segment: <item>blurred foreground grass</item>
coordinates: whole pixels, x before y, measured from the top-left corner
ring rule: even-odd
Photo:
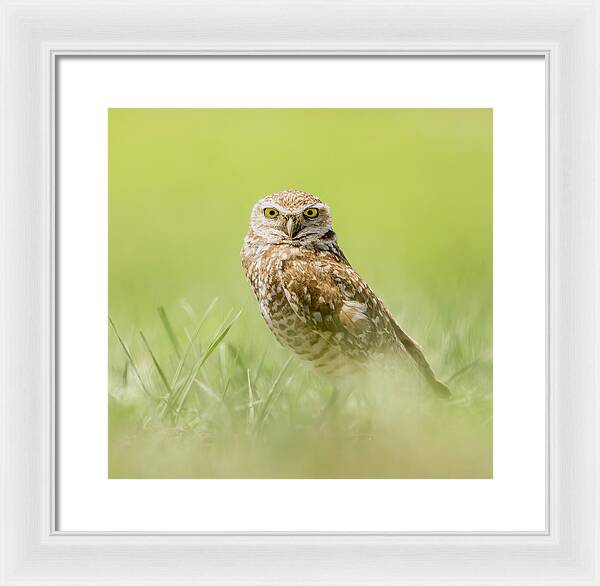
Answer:
[[[474,109],[111,109],[109,113],[109,313],[116,329],[109,325],[109,477],[116,478],[291,477],[353,477],[442,478],[491,477],[492,469],[492,110]],[[450,403],[414,393],[387,381],[369,381],[344,390],[332,405],[332,388],[277,344],[263,322],[240,267],[239,253],[252,204],[264,194],[290,186],[314,192],[331,206],[334,226],[344,253],[408,331],[423,347],[438,376],[450,383],[454,395]]]
[[[444,344],[429,354],[435,364],[445,364],[440,373],[452,386],[453,398],[448,401],[403,387],[400,381],[374,379],[334,389],[305,366],[260,333],[260,329],[246,324],[243,315],[221,315],[217,303],[200,317],[187,306],[178,313],[183,326],[174,325],[163,307],[157,312],[155,327],[145,332],[130,332],[124,339],[116,324],[111,324],[109,477],[114,478],[292,477],[301,478],[481,478],[492,476],[492,420],[490,340],[477,340],[478,320],[486,316],[474,313],[469,324],[462,318],[459,323],[440,315],[429,325],[427,348],[436,342]]]

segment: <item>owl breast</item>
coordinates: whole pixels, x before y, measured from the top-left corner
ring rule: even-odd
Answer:
[[[296,308],[285,293],[282,276],[285,263],[293,263],[296,256],[301,254],[297,248],[277,245],[279,246],[268,246],[244,257],[244,268],[259,304],[260,311],[271,331],[279,342],[293,351],[302,359],[309,362],[325,374],[341,374],[352,369],[342,349],[332,334],[316,331],[298,316]],[[306,295],[310,294],[307,290]]]

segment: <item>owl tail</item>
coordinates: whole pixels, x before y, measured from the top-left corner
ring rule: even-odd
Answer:
[[[434,377],[429,379],[428,383],[430,387],[435,393],[444,398],[451,398],[451,392],[447,385],[438,380]]]
[[[395,323],[394,324],[396,332],[404,348],[413,360],[418,370],[425,379],[429,387],[439,396],[450,399],[451,395],[450,389],[443,383],[437,379],[432,369],[420,348],[418,344]]]
[[[447,385],[437,379],[432,369],[418,346],[414,346],[406,349],[413,359],[417,368],[425,379],[428,387],[438,395],[438,396],[447,399],[452,397],[451,392]]]

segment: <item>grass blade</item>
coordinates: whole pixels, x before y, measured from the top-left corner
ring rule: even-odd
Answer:
[[[157,310],[162,323],[165,330],[169,339],[175,350],[177,357],[181,359],[181,348],[166,312],[164,306],[160,306]]]
[[[167,406],[168,408],[172,407],[174,402],[177,402],[177,412],[180,411],[195,380],[199,371],[214,351],[219,345],[229,332],[234,323],[241,314],[241,310],[221,332],[217,334],[200,359],[196,363],[192,369],[186,382],[179,393],[174,393],[174,401]]]
[[[138,379],[143,390],[146,394],[154,400],[155,399],[146,386],[141,376],[133,358],[128,348],[123,340],[120,335],[115,325],[110,316],[108,316],[109,322],[112,327],[115,334],[129,361],[133,369],[135,374]]]
[[[172,379],[171,386],[175,387],[184,365],[187,358],[199,333],[202,326],[219,299],[215,297],[203,315],[189,340],[184,353],[179,362],[175,373]]]
[[[275,392],[282,377],[290,363],[293,357],[291,355],[282,367],[282,368],[273,382],[265,399],[264,403],[265,403],[258,420],[257,424],[261,426],[269,414],[276,399],[279,393]]]
[[[147,340],[142,331],[139,332],[139,333],[152,359],[162,381],[170,397],[172,394],[172,389],[163,370],[160,365]]]
[[[253,383],[253,387],[256,387],[257,382],[267,354],[267,350],[265,347],[265,349],[262,353],[261,357],[256,368],[256,373],[254,377]]]
[[[469,370],[478,366],[481,364],[485,363],[485,359],[477,359],[464,366],[458,370],[451,376],[447,380],[445,384],[449,384],[458,378],[463,374]]]
[[[122,375],[122,386],[126,386],[128,378],[129,365],[130,363],[128,359],[127,361],[125,361],[123,370]]]
[[[205,382],[197,379],[193,382],[195,382],[199,389],[205,394],[213,400],[220,404],[222,403],[221,396],[209,385]]]
[[[254,403],[254,399],[251,380],[250,373],[250,369],[247,369],[247,377],[248,399],[248,426],[251,427],[254,423],[255,414]]]

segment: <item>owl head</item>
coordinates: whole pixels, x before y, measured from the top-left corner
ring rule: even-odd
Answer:
[[[254,235],[270,243],[285,243],[300,246],[324,237],[335,238],[331,222],[329,207],[317,197],[309,193],[293,189],[287,189],[267,196],[258,201],[253,208],[250,219],[250,227]]]

